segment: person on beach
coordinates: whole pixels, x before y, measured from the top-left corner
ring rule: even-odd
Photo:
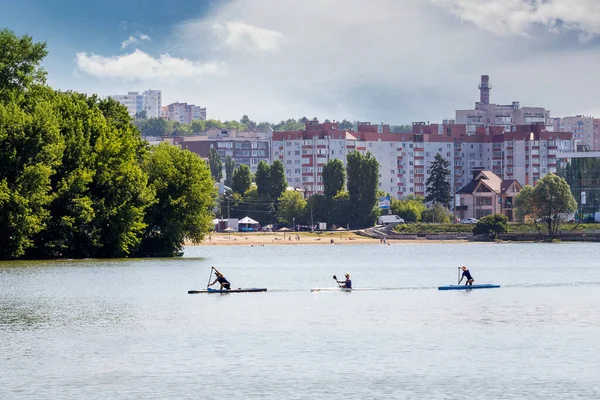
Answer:
[[[213,285],[218,282],[220,283],[220,290],[227,289],[225,290],[230,290],[231,288],[230,282],[225,278],[223,274],[222,274],[217,270],[213,267],[210,267],[215,271],[216,279],[211,283],[207,286],[209,287]]]
[[[345,276],[346,279],[343,281],[337,281],[341,288],[346,288],[351,289],[352,287],[352,282],[348,273],[346,273]]]
[[[462,276],[458,284],[460,284],[465,277],[466,279],[466,281],[465,286],[469,285],[472,286],[474,281],[474,280],[471,275],[469,270],[468,270],[466,266],[463,266],[458,268],[463,270]]]

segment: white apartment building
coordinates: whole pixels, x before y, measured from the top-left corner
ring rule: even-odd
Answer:
[[[195,120],[206,120],[206,109],[192,104],[182,103],[176,102],[162,107],[162,117],[168,120],[175,121],[182,123],[188,124]]]
[[[560,132],[573,132],[573,138],[577,143],[579,145],[583,145],[587,146],[592,150],[598,150],[598,141],[595,135],[594,119],[595,118],[581,115],[558,118],[553,118],[554,130]]]
[[[111,95],[109,97],[117,101],[127,107],[128,112],[131,117],[134,117],[141,112],[145,110],[147,118],[160,118],[162,115],[162,94],[161,90],[147,90],[140,94],[139,92],[130,92],[126,95]]]

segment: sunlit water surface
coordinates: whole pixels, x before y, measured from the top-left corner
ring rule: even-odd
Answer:
[[[173,399],[224,398],[247,399],[384,399],[600,399],[600,246],[596,244],[509,244],[438,244],[191,247],[182,259],[102,260],[0,263],[0,399]],[[187,295],[187,290],[206,288],[211,264],[223,271],[235,287],[268,287],[267,293]],[[436,286],[456,283],[458,267],[468,265],[477,283],[500,283],[503,288],[460,292],[439,292]],[[335,286],[332,275],[342,276],[349,271],[356,287],[378,290],[311,293],[310,288]]]

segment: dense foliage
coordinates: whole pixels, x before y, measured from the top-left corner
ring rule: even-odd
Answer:
[[[223,176],[223,164],[219,152],[212,146],[209,151],[209,155],[208,160],[212,177],[215,181],[220,182]]]
[[[398,199],[392,198],[391,207],[392,214],[397,215],[404,219],[406,223],[407,222],[421,222],[423,214],[426,211],[425,200],[423,197],[419,196],[410,195],[402,199]]]
[[[473,233],[476,235],[489,235],[491,239],[496,239],[499,234],[507,233],[508,217],[502,214],[494,214],[492,215],[488,215],[480,219],[473,228]]]
[[[322,176],[324,188],[324,194],[327,199],[331,199],[344,189],[346,176],[344,166],[341,160],[337,159],[332,159],[327,162],[327,164],[323,167]]]
[[[519,218],[528,216],[533,220],[536,227],[542,234],[542,229],[538,224],[542,225],[549,239],[552,239],[558,232],[561,224],[567,220],[570,220],[572,214],[577,208],[577,204],[565,179],[551,173],[538,180],[535,187],[526,186],[520,191],[515,200],[515,205],[517,209],[517,215]]]
[[[159,152],[163,166],[178,165],[168,175],[177,185],[169,183],[157,184],[163,179],[152,162],[157,155],[151,152],[132,122],[125,107],[114,101],[70,92],[64,93],[54,91],[44,84],[45,73],[38,65],[46,54],[45,44],[35,44],[29,36],[19,38],[6,29],[0,32],[0,258],[119,257],[130,255],[148,255],[145,244],[150,232],[165,254],[172,254],[181,248],[184,238],[199,240],[208,227],[205,221],[209,220],[213,186],[207,167],[198,157],[175,148],[162,146]],[[178,211],[157,218],[155,209],[168,210],[170,206]]]
[[[369,153],[365,155],[355,151],[347,154],[347,186],[348,190],[350,207],[349,214],[350,219],[349,224],[354,227],[362,227],[373,226],[378,212],[376,207],[377,201],[377,191],[379,179],[379,164],[374,156]]]

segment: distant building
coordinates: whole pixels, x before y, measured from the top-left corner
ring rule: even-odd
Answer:
[[[160,118],[162,115],[162,94],[161,90],[148,90],[140,94],[139,92],[130,92],[126,95],[111,95],[109,97],[124,105],[127,109],[130,116],[134,117],[144,111],[146,114],[146,118]]]
[[[485,216],[493,214],[503,214],[507,216],[510,222],[514,220],[513,210],[515,198],[522,188],[521,184],[516,180],[503,180],[498,176],[492,172],[487,170],[473,171],[473,179],[466,185],[457,191],[456,216],[461,219],[468,218],[474,218],[479,219]]]
[[[206,120],[206,109],[192,104],[182,103],[176,102],[162,107],[162,117],[165,119],[182,123],[188,124],[195,120]]]
[[[550,113],[542,107],[521,107],[519,102],[515,101],[508,105],[494,104],[490,103],[490,92],[492,88],[490,84],[488,75],[482,75],[479,86],[480,94],[480,101],[475,103],[475,108],[471,110],[456,110],[456,123],[466,125],[468,134],[473,134],[478,127],[501,126],[507,131],[510,131],[512,125],[520,125],[543,124],[547,126],[546,130],[552,130],[553,122],[550,118]]]
[[[587,146],[588,149],[593,150],[600,150],[597,136],[598,130],[595,123],[595,119],[591,117],[580,115],[558,118],[553,118],[554,126],[554,130],[560,132],[573,132],[573,138],[577,143],[577,145]]]
[[[203,158],[208,159],[209,153],[211,148],[217,149],[224,164],[226,156],[231,156],[235,161],[237,165],[245,164],[249,166],[252,172],[255,172],[260,161],[271,163],[271,156],[270,152],[272,132],[240,132],[233,130],[219,129],[209,130],[205,135],[178,138],[177,144],[183,149],[187,149]]]

